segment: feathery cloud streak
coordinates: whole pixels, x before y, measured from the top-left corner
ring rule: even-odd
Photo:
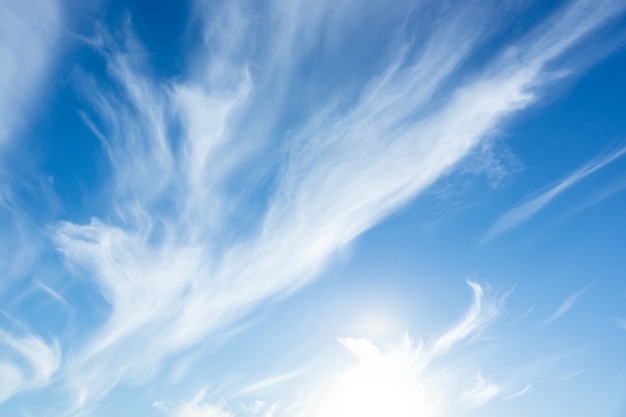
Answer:
[[[212,405],[205,402],[206,390],[201,391],[188,401],[177,404],[172,404],[161,402],[155,402],[152,406],[172,417],[231,417],[235,416],[222,405]]]
[[[48,384],[60,365],[61,361],[60,347],[56,341],[50,344],[35,336],[16,337],[0,330],[0,352],[3,358],[0,362],[0,403],[18,392],[42,387]]]
[[[259,381],[253,383],[243,388],[233,396],[241,396],[246,395],[267,389],[273,386],[284,383],[295,378],[303,373],[306,369],[302,368],[290,372],[277,375],[269,377]]]
[[[77,406],[101,397],[120,381],[150,379],[163,359],[205,340],[207,336],[242,316],[261,301],[293,291],[315,278],[333,254],[445,175],[505,117],[531,103],[550,76],[547,68],[572,47],[623,11],[624,5],[608,0],[589,8],[586,1],[571,2],[518,42],[518,49],[504,50],[475,79],[459,81],[456,72],[488,36],[489,12],[477,17],[471,4],[452,10],[437,9],[448,19],[432,23],[430,33],[420,45],[411,41],[393,45],[380,71],[366,75],[347,101],[337,94],[303,103],[312,109],[297,121],[291,134],[282,134],[282,120],[257,116],[287,112],[291,81],[329,32],[339,39],[354,35],[335,14],[331,2],[269,2],[267,10],[253,10],[238,2],[227,2],[206,22],[205,51],[198,52],[199,67],[187,78],[161,83],[152,78],[140,44],[126,31],[123,44],[117,46],[105,32],[97,35],[93,42],[106,58],[108,73],[120,90],[108,90],[86,78],[84,91],[93,103],[96,116],[85,114],[85,121],[100,138],[112,164],[111,215],[85,224],[59,223],[55,241],[68,263],[94,282],[111,307],[110,316],[85,345],[69,358],[65,376],[79,394]],[[246,191],[259,185],[249,166],[267,172],[278,166],[272,189],[256,200]],[[439,353],[475,330],[470,319],[434,349]],[[251,234],[237,229],[242,201],[255,208]],[[263,166],[262,154],[279,140],[286,158]],[[356,4],[348,3],[340,11],[361,17]],[[270,31],[255,24],[264,18],[273,24]],[[234,192],[231,185],[244,182],[243,192]]]
[[[588,176],[616,160],[626,153],[626,148],[621,148],[617,150],[595,159],[588,162],[576,170],[556,185],[538,196],[510,210],[501,216],[493,225],[482,240],[482,243],[486,242],[511,229],[518,226],[532,217],[542,209],[560,194]]]
[[[593,284],[592,282],[580,290],[568,297],[554,313],[541,323],[542,326],[546,325],[558,319],[564,314],[571,309],[576,302]]]

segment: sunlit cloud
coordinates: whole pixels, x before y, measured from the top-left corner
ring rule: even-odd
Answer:
[[[335,3],[270,2],[262,17],[271,20],[271,30],[251,24],[261,19],[240,2],[227,2],[208,13],[202,1],[196,7],[206,15],[204,39],[189,76],[164,81],[153,78],[143,49],[127,21],[119,42],[104,30],[95,34],[91,44],[106,60],[110,86],[86,76],[79,82],[94,111],[83,113],[85,122],[100,139],[110,162],[111,173],[109,214],[84,224],[68,220],[57,223],[54,242],[70,268],[90,281],[110,308],[108,319],[67,359],[64,376],[75,396],[77,409],[102,398],[121,381],[145,382],[157,374],[164,359],[196,345],[246,314],[263,300],[286,295],[312,281],[340,250],[448,174],[507,117],[536,101],[554,78],[551,66],[577,44],[624,10],[619,2],[603,1],[598,8],[585,1],[570,2],[510,48],[501,52],[483,69],[467,80],[456,73],[490,35],[488,11],[476,14],[470,5],[448,10],[433,8],[447,18],[434,22],[420,44],[407,35],[391,45],[377,72],[367,73],[348,91],[339,91],[321,100],[311,99],[303,104],[311,109],[292,125],[289,134],[283,133],[281,121],[266,114],[287,112],[290,83],[298,69],[329,32],[337,43],[352,32],[336,16]],[[461,322],[437,339],[427,355],[438,356],[492,323],[500,308],[472,282],[476,302]],[[553,195],[626,152],[622,150],[576,172]],[[489,382],[479,380],[467,393],[479,404],[498,392]],[[250,197],[250,190],[260,186],[257,171],[278,173],[263,196]],[[413,357],[416,348],[406,341],[402,357]],[[280,148],[277,160],[268,161],[268,146]],[[347,15],[361,8],[351,2],[339,9]],[[229,414],[220,408],[207,408],[205,413]],[[237,226],[242,218],[249,222],[244,231]],[[243,202],[253,209],[242,215]]]
[[[496,397],[501,390],[500,386],[486,380],[479,371],[474,370],[474,375],[470,376],[465,364],[459,365],[460,354],[455,356],[457,363],[453,367],[444,360],[445,366],[438,362],[462,342],[479,334],[499,316],[504,296],[484,295],[483,289],[478,283],[468,282],[474,293],[474,300],[465,316],[456,324],[442,334],[431,344],[416,342],[406,335],[398,345],[382,350],[367,339],[343,338],[339,340],[358,362],[331,384],[324,395],[319,409],[308,415],[323,416],[341,416],[350,415],[373,416],[385,414],[397,416],[434,416],[480,406]]]
[[[259,407],[245,406],[242,413],[233,412],[238,416],[266,412],[263,416],[333,417],[358,415],[364,417],[385,415],[402,416],[431,416],[460,415],[468,410],[482,406],[497,398],[511,398],[516,395],[522,395],[508,388],[508,381],[493,382],[482,374],[475,359],[463,355],[462,345],[485,330],[501,314],[503,295],[483,292],[483,288],[477,283],[469,282],[474,298],[468,313],[431,343],[416,341],[406,334],[399,340],[382,347],[365,338],[344,337],[337,339],[352,357],[344,367],[324,369],[322,374],[303,396],[304,400],[282,398],[270,407],[261,399],[254,403]],[[301,382],[307,378],[305,373],[297,379],[296,386],[310,386]],[[230,410],[228,397],[221,410]],[[446,350],[441,348],[442,339],[446,341]],[[460,334],[459,328],[468,329]],[[250,393],[259,394],[256,390]]]

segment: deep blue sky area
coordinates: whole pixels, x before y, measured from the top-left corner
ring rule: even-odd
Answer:
[[[420,2],[272,0],[100,1],[85,5],[73,0],[7,0],[0,7],[0,416],[133,417],[411,417],[512,416],[626,417],[626,216],[626,3],[616,0]]]

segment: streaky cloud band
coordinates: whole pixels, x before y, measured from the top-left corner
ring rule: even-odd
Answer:
[[[75,411],[101,399],[121,381],[144,382],[154,377],[165,359],[208,340],[211,335],[238,320],[264,300],[287,295],[315,279],[339,251],[455,169],[471,151],[511,115],[533,103],[547,88],[557,61],[594,32],[623,13],[626,6],[617,1],[571,1],[518,41],[518,48],[506,48],[472,78],[458,78],[457,72],[478,50],[487,33],[489,15],[476,18],[470,5],[451,10],[435,9],[446,16],[446,24],[435,21],[427,38],[417,46],[411,38],[386,52],[377,71],[364,73],[350,91],[333,90],[322,100],[311,99],[300,104],[310,109],[283,135],[284,122],[267,113],[290,113],[289,86],[328,32],[335,34],[337,42],[354,33],[334,16],[334,2],[269,2],[266,10],[251,10],[239,2],[226,2],[207,18],[204,49],[195,52],[197,66],[190,76],[164,81],[152,78],[143,48],[127,26],[120,45],[104,32],[92,43],[106,59],[110,87],[85,77],[84,91],[96,114],[84,116],[111,161],[110,204],[108,216],[85,223],[59,221],[54,239],[67,264],[90,281],[111,309],[105,321],[67,359],[63,379],[75,395]],[[479,306],[480,314],[471,309],[465,321],[438,340],[433,351],[440,353],[491,321],[496,306]],[[259,186],[257,170],[274,173],[264,194],[251,196],[249,190]],[[237,219],[245,218],[240,207],[249,207],[253,218],[245,232],[237,229]],[[259,34],[253,23],[266,20],[278,24]],[[491,396],[488,383],[478,380],[480,395]],[[277,160],[265,161],[271,147],[278,147]],[[350,2],[343,11],[348,14],[359,6]],[[480,303],[482,288],[471,284]],[[233,191],[235,183],[245,184],[240,192]],[[269,44],[259,52],[252,47]]]

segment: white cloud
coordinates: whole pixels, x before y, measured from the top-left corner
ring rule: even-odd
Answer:
[[[255,400],[254,403],[248,406],[244,405],[241,406],[242,410],[246,413],[251,414],[257,414],[262,411],[265,407],[266,405],[265,401],[259,400]]]
[[[61,359],[60,348],[56,340],[49,344],[37,337],[32,335],[17,337],[4,332],[0,330],[0,351],[4,353],[0,363],[0,403],[6,400],[15,394],[24,391],[42,387],[48,384],[60,365]]]
[[[169,403],[158,401],[152,405],[168,417],[236,417],[236,415],[227,405],[225,401],[216,404],[206,399],[207,394],[204,389],[197,394],[192,399],[178,403]],[[275,417],[277,412],[282,408],[278,402],[268,406],[264,401],[258,400],[249,406],[242,405],[241,409],[245,415],[253,415],[261,417]]]
[[[36,286],[47,294],[64,307],[69,307],[69,304],[65,298],[56,291],[51,288],[40,281],[36,281],[35,284]]]
[[[526,386],[517,392],[514,393],[504,398],[504,400],[508,400],[520,397],[527,394],[532,391],[532,386],[530,385],[526,385]]]
[[[312,111],[294,128],[279,165],[273,188],[259,201],[249,197],[248,187],[257,187],[255,156],[276,143],[279,129],[276,117],[261,121],[255,113],[285,112],[291,105],[284,100],[297,67],[326,30],[345,37],[342,19],[325,21],[334,3],[281,2],[272,3],[268,15],[279,16],[263,51],[247,59],[244,53],[259,42],[248,10],[231,1],[207,23],[207,50],[198,54],[201,65],[187,78],[162,83],[152,79],[140,46],[127,31],[123,47],[111,43],[104,34],[99,44],[107,61],[110,76],[120,90],[107,90],[85,79],[85,93],[92,102],[98,116],[84,119],[101,140],[112,164],[111,214],[84,224],[60,222],[56,230],[56,243],[69,265],[89,278],[111,307],[109,319],[68,360],[67,379],[78,394],[77,407],[101,398],[121,380],[145,381],[158,372],[161,360],[196,344],[243,315],[267,298],[288,294],[314,279],[335,253],[450,172],[477,145],[509,114],[528,106],[551,77],[546,68],[589,34],[623,11],[623,4],[608,0],[589,8],[590,2],[572,2],[519,42],[519,49],[506,51],[474,79],[458,82],[454,73],[471,54],[488,26],[488,19],[474,16],[471,7],[450,10],[420,47],[407,43],[390,51],[391,58],[381,70],[361,83],[347,101],[340,93],[311,103]],[[483,300],[482,288],[471,282],[476,302],[463,321],[436,341],[431,353],[439,355],[491,323],[499,307]],[[241,231],[237,222],[241,206],[250,207],[254,220]],[[244,192],[233,191],[244,181]],[[442,103],[434,107],[434,97]]]
[[[556,320],[571,309],[575,303],[594,283],[590,283],[582,289],[573,294],[566,299],[555,312],[546,319],[541,323],[542,326],[546,325]]]
[[[536,214],[560,194],[588,176],[621,157],[626,153],[626,148],[621,148],[588,162],[570,174],[556,185],[546,191],[524,203],[508,211],[498,218],[486,234],[482,241],[484,243],[513,228],[518,226],[529,219]]]
[[[500,312],[504,298],[497,298],[489,297],[484,301],[483,289],[479,284],[469,281],[467,282],[474,292],[474,302],[462,320],[452,328],[442,335],[436,340],[432,349],[434,353],[438,355],[446,352],[455,344],[483,329],[493,322]]]
[[[370,361],[379,359],[381,354],[379,349],[371,341],[366,338],[338,338],[339,342],[356,358],[363,361]]]
[[[240,396],[247,395],[268,389],[277,385],[282,384],[295,378],[301,375],[305,370],[305,368],[301,368],[293,371],[277,375],[262,379],[242,388],[233,396]]]
[[[164,413],[169,417],[234,417],[234,414],[228,410],[224,404],[213,405],[205,401],[206,391],[202,390],[191,399],[185,402],[173,404],[161,402],[155,402],[153,406]]]
[[[495,398],[501,390],[501,387],[485,380],[479,372],[476,376],[476,385],[462,394],[462,398],[467,402],[470,407],[478,407]]]

